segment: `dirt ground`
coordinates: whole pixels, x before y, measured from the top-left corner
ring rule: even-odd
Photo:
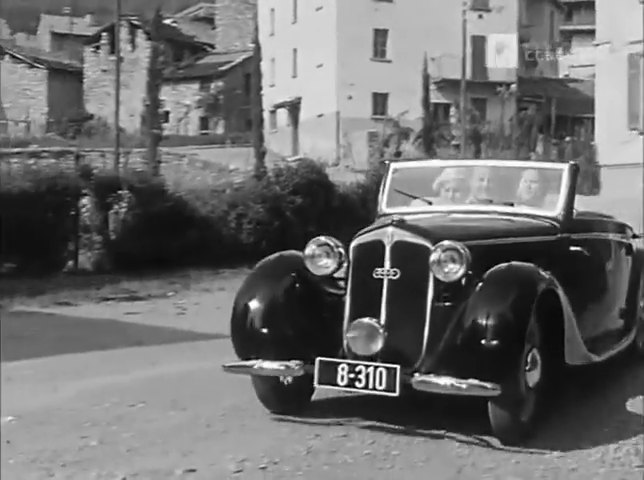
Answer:
[[[483,403],[429,397],[424,405],[356,396],[340,396],[318,391],[311,409],[299,418],[269,416],[256,401],[248,378],[224,374],[219,365],[234,358],[228,335],[228,321],[233,296],[246,271],[187,272],[135,280],[115,277],[83,277],[33,281],[19,286],[0,281],[2,342],[2,478],[13,480],[47,479],[110,480],[187,478],[208,480],[229,479],[420,479],[592,479],[641,480],[644,476],[644,418],[628,409],[644,391],[644,365],[623,359],[571,376],[551,416],[542,425],[526,449],[504,449],[490,435]]]

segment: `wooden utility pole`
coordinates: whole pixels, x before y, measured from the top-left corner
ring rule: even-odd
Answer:
[[[113,164],[115,172],[118,172],[120,160],[120,111],[121,69],[120,35],[121,5],[121,0],[115,0],[116,4],[115,12],[114,35],[115,70],[115,88],[114,123],[115,132],[114,145],[114,159]]]
[[[461,61],[460,97],[460,121],[461,127],[460,150],[460,154],[461,158],[465,158],[466,154],[466,141],[467,137],[466,130],[467,125],[466,112],[466,92],[467,70],[467,13],[469,4],[469,0],[464,0],[462,6],[462,17],[461,38],[462,42]]]

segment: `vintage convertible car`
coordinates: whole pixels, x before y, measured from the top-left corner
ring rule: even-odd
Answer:
[[[356,234],[347,248],[335,239],[324,235],[311,240],[303,251],[281,251],[259,262],[238,291],[232,311],[231,332],[234,349],[240,360],[222,366],[226,372],[250,375],[258,399],[271,413],[296,414],[308,406],[316,387],[384,396],[399,396],[417,391],[448,395],[468,395],[486,398],[492,432],[505,444],[521,444],[533,429],[534,423],[564,367],[596,364],[625,351],[644,352],[644,253],[640,231],[606,213],[578,209],[584,200],[577,192],[578,164],[495,160],[405,160],[389,163],[380,191],[376,222]]]

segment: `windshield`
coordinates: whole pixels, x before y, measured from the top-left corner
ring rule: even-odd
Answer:
[[[383,213],[395,213],[469,209],[482,210],[526,211],[554,216],[560,212],[563,206],[566,168],[565,164],[523,161],[449,160],[420,160],[418,161],[404,161],[392,163],[384,183],[381,209]]]

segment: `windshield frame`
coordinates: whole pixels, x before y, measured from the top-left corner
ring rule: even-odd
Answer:
[[[572,174],[569,163],[519,160],[475,159],[406,159],[388,162],[387,168],[378,196],[378,215],[403,214],[421,214],[445,212],[472,212],[508,214],[522,214],[542,216],[560,220],[565,216],[572,178]],[[496,167],[547,169],[562,170],[562,177],[558,201],[554,210],[525,206],[526,205],[510,206],[489,204],[435,205],[403,206],[386,208],[386,196],[390,190],[393,171],[397,169],[424,167],[423,166],[436,168],[485,166]]]

